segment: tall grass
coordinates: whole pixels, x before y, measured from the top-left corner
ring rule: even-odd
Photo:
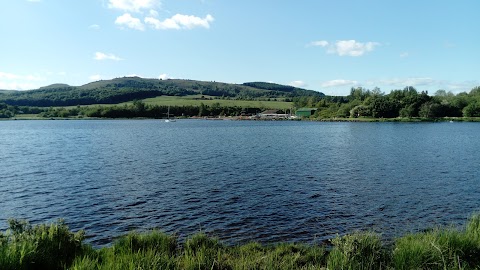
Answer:
[[[397,239],[393,253],[393,266],[397,269],[476,269],[480,267],[480,215],[477,214],[471,217],[464,230],[459,231],[452,228],[442,229],[435,229],[427,232],[407,235]]]
[[[9,229],[4,233],[0,233],[0,269],[63,269],[69,266],[76,257],[82,254],[84,247],[82,243],[84,239],[84,232],[82,231],[75,233],[70,232],[68,227],[61,219],[55,223],[32,226],[26,221],[13,219],[9,221]]]
[[[380,237],[373,233],[354,233],[354,234],[336,238],[332,240],[333,248],[327,258],[327,265],[329,269],[375,269],[380,269],[385,268],[387,261],[387,254],[382,244]]]
[[[396,239],[393,244],[384,245],[379,235],[368,232],[360,232],[335,238],[329,247],[288,243],[273,245],[263,245],[256,243],[234,246],[223,245],[219,240],[203,234],[196,234],[180,244],[176,236],[171,236],[155,230],[144,233],[132,232],[118,239],[110,246],[99,249],[83,244],[84,232],[72,233],[62,221],[47,225],[32,226],[24,221],[11,220],[7,231],[0,234],[0,269],[89,269],[233,269],[419,269],[480,269],[480,215],[473,215],[463,229],[439,228],[419,233],[412,233]]]

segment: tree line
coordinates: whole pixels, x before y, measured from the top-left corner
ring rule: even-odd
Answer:
[[[0,118],[9,118],[13,117],[18,114],[37,114],[42,112],[45,110],[42,108],[33,107],[25,106],[21,106],[11,105],[4,103],[0,103]]]
[[[150,105],[140,101],[135,101],[131,104],[106,106],[88,106],[84,107],[78,106],[70,108],[49,108],[40,113],[40,117],[51,118],[66,118],[73,117],[80,118],[84,117],[105,118],[166,118],[168,113],[170,117],[205,117],[228,116],[233,116],[250,115],[258,113],[264,110],[264,108],[245,108],[237,106],[221,106],[219,102],[211,105],[206,105],[202,103],[198,106],[168,106]]]
[[[409,118],[419,117],[424,118],[457,117],[480,117],[480,87],[475,87],[468,93],[464,92],[456,95],[450,92],[443,90],[438,90],[432,97],[425,91],[419,92],[413,87],[406,87],[401,90],[393,90],[389,94],[385,94],[377,88],[371,90],[360,87],[355,88],[351,88],[350,94],[345,97],[337,97],[329,96],[321,98],[317,97],[297,97],[293,99],[295,108],[304,107],[318,108],[313,118],[356,118],[360,117],[381,118],[394,118],[398,117]]]

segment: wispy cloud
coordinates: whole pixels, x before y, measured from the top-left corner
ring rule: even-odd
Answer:
[[[191,15],[176,14],[170,18],[168,18],[162,21],[157,19],[153,17],[146,17],[144,21],[147,24],[158,30],[177,29],[177,30],[182,29],[191,29],[199,27],[210,28],[210,23],[214,21],[213,15],[208,14],[206,17],[202,18]]]
[[[321,87],[329,88],[330,87],[340,87],[353,86],[358,85],[358,81],[352,80],[338,79],[334,79],[336,80],[331,80],[323,82],[321,85]]]
[[[126,13],[120,16],[115,20],[115,24],[121,26],[121,27],[125,27],[137,30],[144,31],[145,29],[144,25],[141,21],[140,19],[133,17],[128,13]]]
[[[109,0],[109,2],[108,7],[112,9],[119,9],[124,11],[133,12],[139,12],[143,10],[149,9],[153,9],[161,6],[161,1],[157,0]]]
[[[97,24],[93,24],[89,26],[89,29],[95,30],[99,30],[100,28],[101,27]]]
[[[366,83],[370,85],[382,85],[399,87],[410,86],[434,86],[439,84],[443,84],[443,81],[432,79],[434,78],[426,77],[411,77],[409,78],[397,78],[383,79],[371,81],[367,81]]]
[[[307,44],[306,47],[325,47],[329,45],[329,42],[324,40],[319,40],[321,41],[313,41]]]
[[[409,54],[408,52],[404,52],[399,55],[401,59],[402,58],[406,58],[410,55]]]
[[[358,42],[354,40],[342,40],[338,41],[332,46],[328,49],[327,53],[337,54],[340,56],[351,56],[356,57],[361,56],[368,52],[372,51],[376,48],[375,47],[380,45],[380,43],[374,42],[368,42],[364,43]]]
[[[104,60],[111,60],[118,61],[123,60],[123,59],[113,54],[107,54],[100,52],[96,52],[93,59],[101,61]]]
[[[307,85],[304,81],[298,80],[294,81],[293,81],[289,83],[290,86],[299,87],[306,87]]]
[[[362,43],[355,40],[339,40],[333,43],[323,40],[319,41],[314,41],[307,44],[307,47],[322,47],[327,49],[327,53],[332,54],[336,54],[340,56],[349,56],[356,57],[361,56],[369,52],[373,51],[376,47],[382,45],[377,42],[366,42]]]

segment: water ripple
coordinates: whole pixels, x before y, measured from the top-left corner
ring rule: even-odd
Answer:
[[[47,222],[64,217],[73,230],[86,229],[89,242],[102,246],[127,231],[156,228],[183,236],[201,231],[217,236],[229,243],[243,243],[248,241],[275,242],[281,241],[322,242],[335,236],[357,230],[373,230],[381,232],[387,238],[409,231],[427,229],[436,225],[461,224],[473,212],[480,208],[480,172],[478,166],[480,143],[473,134],[478,134],[480,126],[474,123],[463,123],[454,126],[439,124],[261,122],[204,121],[178,121],[172,126],[162,122],[147,121],[14,121],[0,122],[0,158],[3,162],[0,173],[0,229],[6,229],[6,218],[27,218],[32,222]]]

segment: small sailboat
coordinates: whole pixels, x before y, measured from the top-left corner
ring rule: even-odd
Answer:
[[[174,118],[170,119],[170,106],[168,106],[167,115],[167,119],[165,119],[165,122],[176,122],[176,120]]]

